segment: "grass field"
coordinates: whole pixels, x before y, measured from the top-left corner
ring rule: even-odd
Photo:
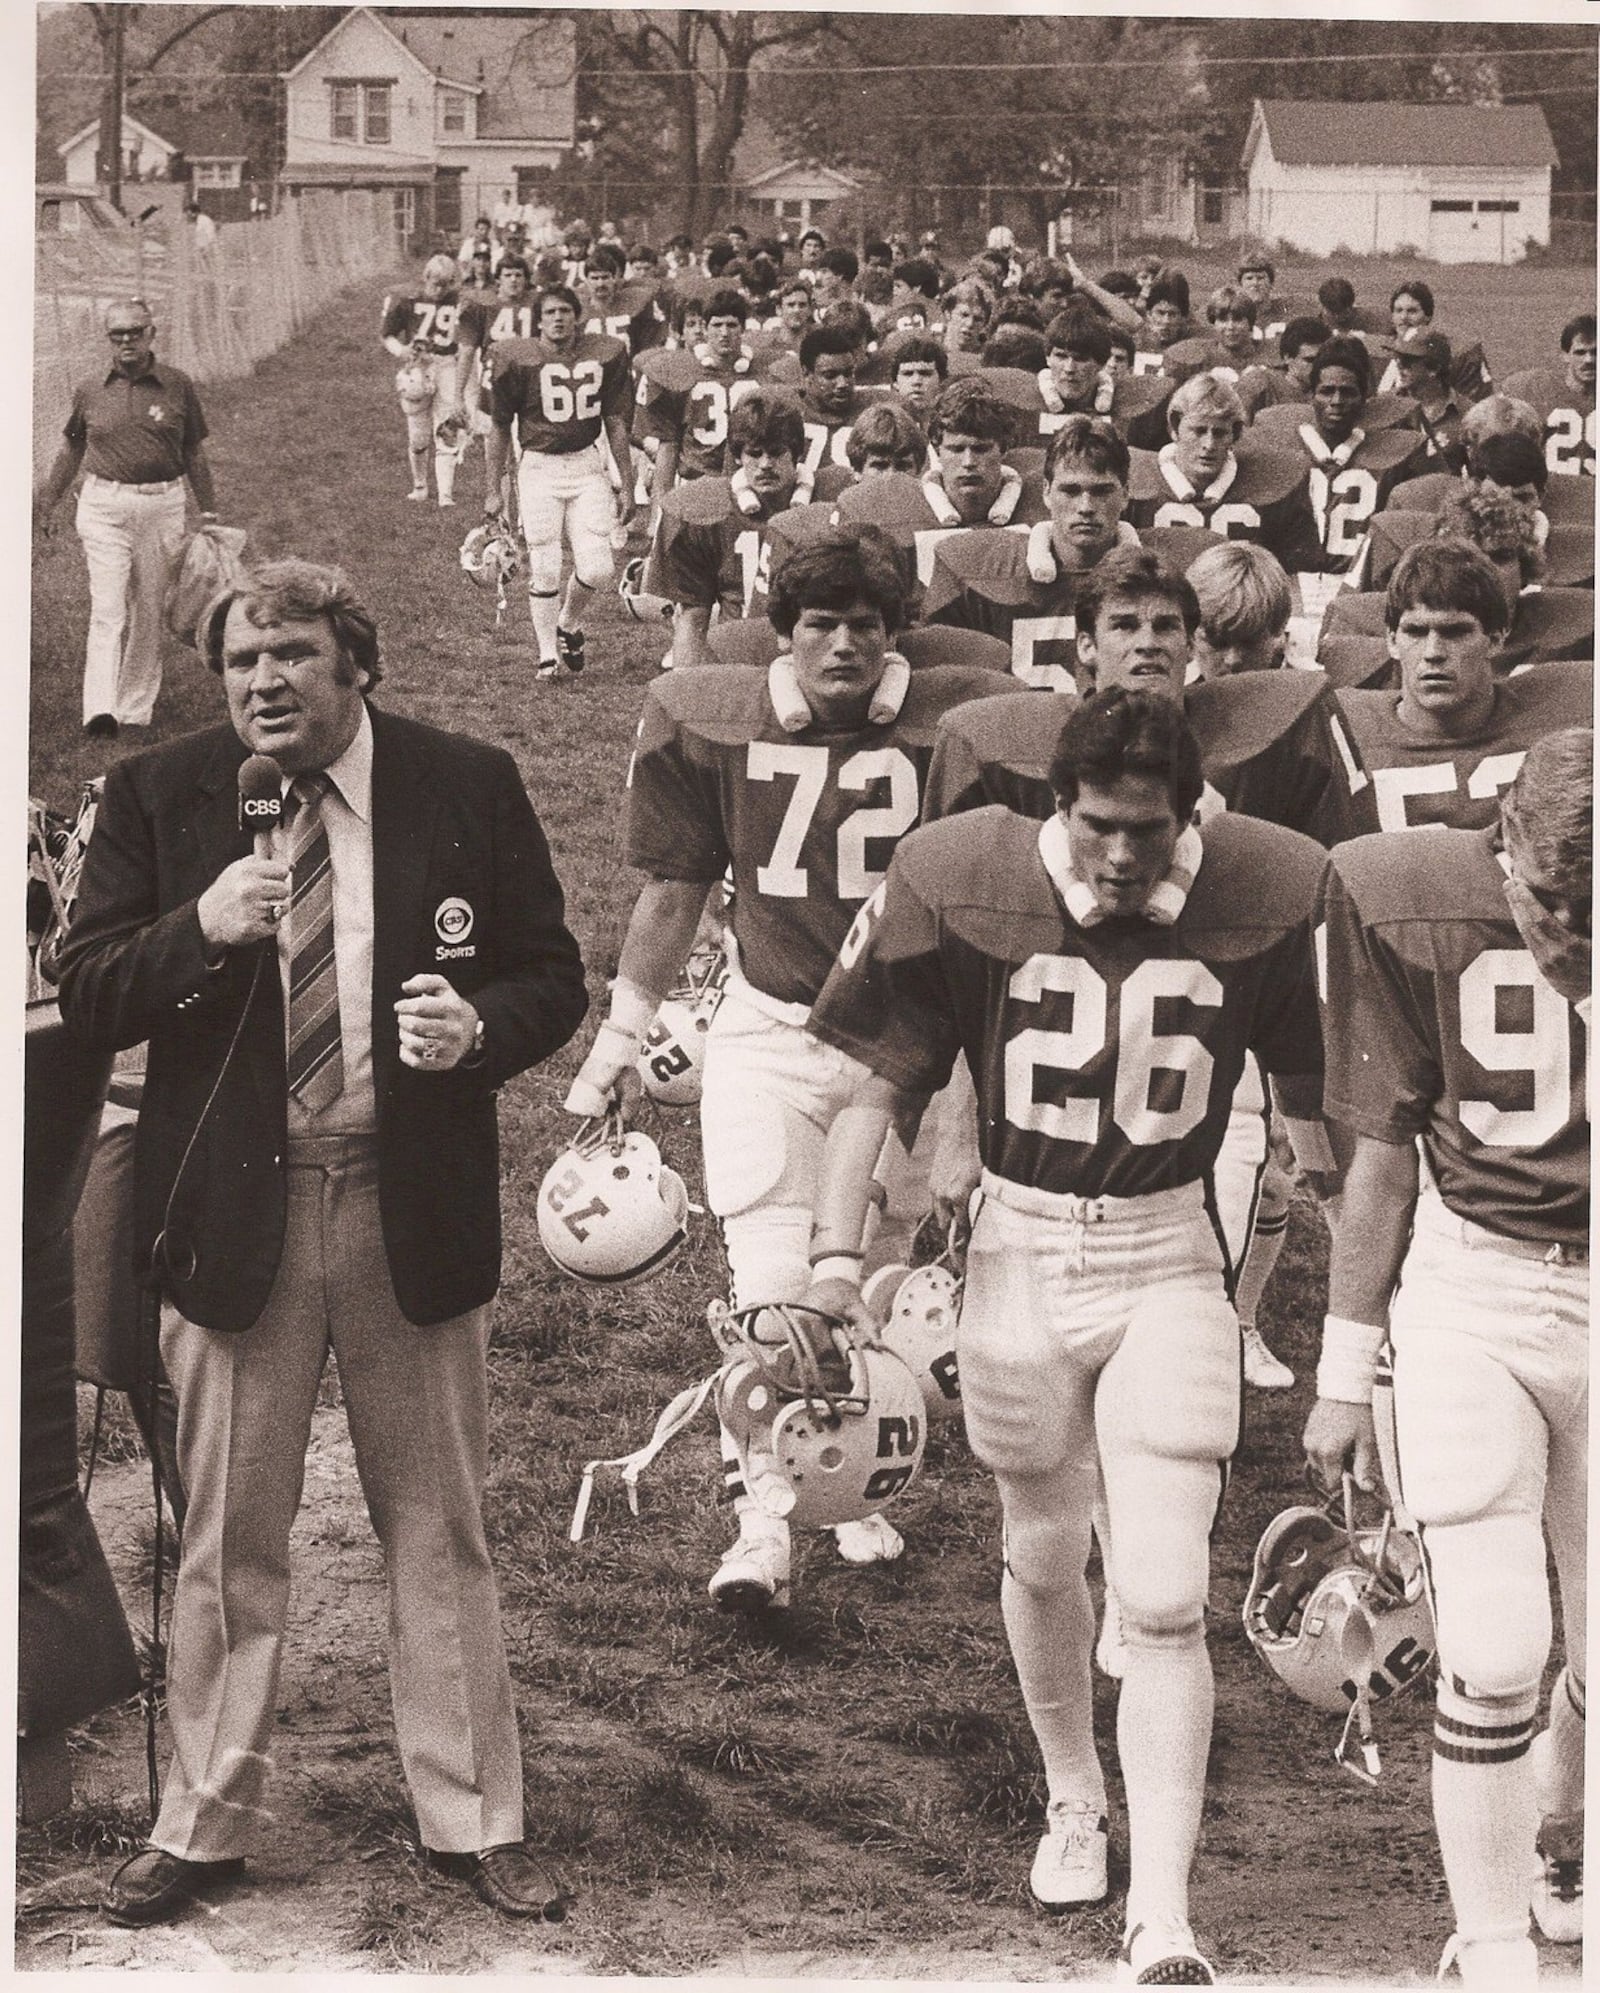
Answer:
[[[850,1572],[814,1543],[801,1549],[793,1613],[750,1629],[711,1611],[703,1587],[725,1536],[709,1414],[646,1475],[639,1518],[603,1483],[582,1545],[565,1534],[583,1461],[640,1444],[668,1396],[713,1365],[703,1306],[725,1279],[714,1227],[700,1219],[687,1249],[652,1283],[615,1293],[582,1290],[556,1273],[537,1244],[532,1192],[568,1129],[558,1106],[581,1044],[503,1092],[507,1261],[490,1360],[494,1427],[488,1509],[528,1758],[531,1836],[561,1861],[581,1895],[574,1919],[540,1940],[551,1958],[607,1971],[805,1970],[1055,1978],[1101,1975],[1117,1941],[1117,1906],[1068,1922],[1041,1922],[1028,1907],[1025,1875],[1044,1807],[1037,1763],[1000,1629],[997,1504],[956,1430],[935,1436],[922,1480],[896,1511],[910,1548],[898,1566]],[[345,564],[377,612],[385,642],[384,704],[506,744],[517,757],[551,841],[598,1002],[632,901],[617,842],[621,780],[640,701],[666,640],[601,605],[583,678],[536,685],[524,602],[496,632],[492,598],[471,590],[455,557],[481,497],[481,456],[464,469],[453,514],[407,504],[403,436],[388,363],[372,338],[377,298],[354,293],[254,376],[205,393],[222,517],[248,526],[255,555],[293,552]],[[1293,1394],[1250,1397],[1246,1433],[1217,1539],[1212,1621],[1219,1715],[1195,1919],[1229,1974],[1258,1978],[1405,1977],[1428,1970],[1449,1927],[1426,1805],[1427,1709],[1415,1698],[1384,1717],[1384,1783],[1370,1794],[1332,1767],[1335,1726],[1289,1700],[1247,1648],[1238,1616],[1258,1533],[1301,1490],[1298,1434],[1308,1408],[1326,1245],[1315,1211],[1299,1205],[1263,1325],[1302,1378]],[[379,1964],[453,1968],[484,1960],[451,1937],[460,1897],[415,1888],[380,1673],[361,1668],[335,1690],[376,1732],[375,1759],[332,1776],[318,1804],[318,1847],[365,1865],[353,1936]],[[81,554],[64,510],[35,567],[31,758],[33,791],[61,807],[108,752],[79,735],[79,680],[87,606]],[[1500,372],[1544,359],[1560,323],[1592,290],[1592,272],[1440,273],[1440,321],[1479,332]],[[217,683],[174,646],[154,735],[165,739],[220,717]],[[108,1851],[93,1822],[70,1820],[21,1844],[31,1877],[50,1876]],[[693,1117],[666,1113],[658,1139],[700,1197]],[[125,1792],[99,1795],[128,1831],[143,1786],[131,1772]],[[1110,1769],[1114,1691],[1097,1682],[1097,1716]]]

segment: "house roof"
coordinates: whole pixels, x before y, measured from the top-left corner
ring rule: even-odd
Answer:
[[[123,116],[124,126],[132,128],[142,136],[168,152],[179,150],[178,142],[157,132],[125,110]],[[63,157],[92,135],[98,140],[100,120],[98,116],[55,147],[58,155]]]
[[[1536,170],[1554,166],[1559,161],[1542,108],[1537,105],[1498,106],[1256,99],[1243,164],[1249,170],[1264,127],[1274,157],[1281,165],[1442,168],[1489,167]]]
[[[479,92],[477,136],[482,139],[537,139],[571,144],[574,138],[576,54],[575,27],[570,18],[477,15],[404,8],[383,13],[384,24],[440,79]]]
[[[841,196],[859,192],[861,184],[859,180],[839,170],[800,159],[790,159],[740,181],[741,191],[750,194],[757,194],[793,179],[818,182],[836,189]]]
[[[169,153],[180,152],[188,159],[227,160],[248,160],[252,155],[252,136],[242,115],[233,109],[186,108],[164,104],[150,113],[161,119],[161,132],[125,110],[124,122]],[[55,149],[62,156],[92,135],[98,137],[98,116]]]

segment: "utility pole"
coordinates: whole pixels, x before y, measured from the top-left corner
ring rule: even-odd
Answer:
[[[119,5],[109,9],[111,40],[111,78],[109,92],[109,136],[103,135],[108,166],[107,192],[110,203],[121,212],[123,189],[123,113],[125,90],[125,14]]]

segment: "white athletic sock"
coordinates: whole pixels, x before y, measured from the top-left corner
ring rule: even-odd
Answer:
[[[1526,1936],[1529,1913],[1529,1879],[1534,1870],[1539,1808],[1529,1751],[1535,1728],[1537,1696],[1492,1702],[1460,1696],[1442,1680],[1438,1686],[1432,1778],[1435,1823],[1459,1936],[1463,1944],[1511,1942]]]
[[[1240,1323],[1245,1326],[1255,1326],[1262,1295],[1276,1265],[1284,1243],[1288,1221],[1288,1211],[1285,1207],[1275,1212],[1263,1211],[1254,1227],[1236,1283],[1235,1308]]]
[[[581,631],[587,606],[593,595],[594,591],[574,574],[569,577],[564,597],[561,602],[558,622],[561,629],[570,632]]]
[[[529,597],[531,619],[541,663],[554,663],[557,658],[557,627],[559,600],[555,592],[543,593],[530,590]]]
[[[418,448],[409,448],[408,453],[413,489],[426,489],[428,481],[427,470],[429,452],[426,446]]]
[[[1547,1728],[1531,1753],[1535,1767],[1537,1802],[1540,1815],[1561,1818],[1584,1812],[1585,1691],[1583,1685],[1574,1679],[1570,1664],[1563,1668],[1553,1688]]]
[[[1020,1583],[1007,1569],[1002,1576],[1001,1599],[1004,1622],[1028,1717],[1043,1758],[1049,1799],[1093,1802],[1102,1813],[1106,1805],[1103,1773],[1094,1743],[1092,1686],[1090,1660],[1094,1636],[1093,1610],[1086,1579],[1081,1574],[1064,1587],[1046,1592]]]
[[[1126,1913],[1127,1926],[1171,1917],[1187,1923],[1189,1878],[1199,1834],[1214,1707],[1213,1675],[1201,1624],[1188,1635],[1155,1639],[1130,1622],[1125,1628],[1128,1652],[1118,1709],[1118,1748],[1128,1807],[1130,1874]]]
[[[435,449],[434,464],[438,495],[441,501],[452,499],[455,476],[460,459],[456,450],[440,446]]]

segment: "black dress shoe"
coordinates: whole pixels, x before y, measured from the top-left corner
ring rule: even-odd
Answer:
[[[209,1862],[190,1861],[156,1848],[145,1848],[122,1863],[113,1875],[102,1901],[103,1912],[111,1923],[126,1927],[141,1927],[170,1921],[192,1901],[214,1885],[242,1874],[243,1858]]]
[[[83,733],[87,738],[113,738],[119,733],[119,723],[113,715],[106,713],[100,713],[92,716],[84,722]]]
[[[479,1897],[503,1916],[561,1922],[567,1914],[569,1895],[546,1868],[520,1843],[495,1846],[477,1853],[449,1854],[423,1849],[427,1865],[443,1873],[468,1880]]]

